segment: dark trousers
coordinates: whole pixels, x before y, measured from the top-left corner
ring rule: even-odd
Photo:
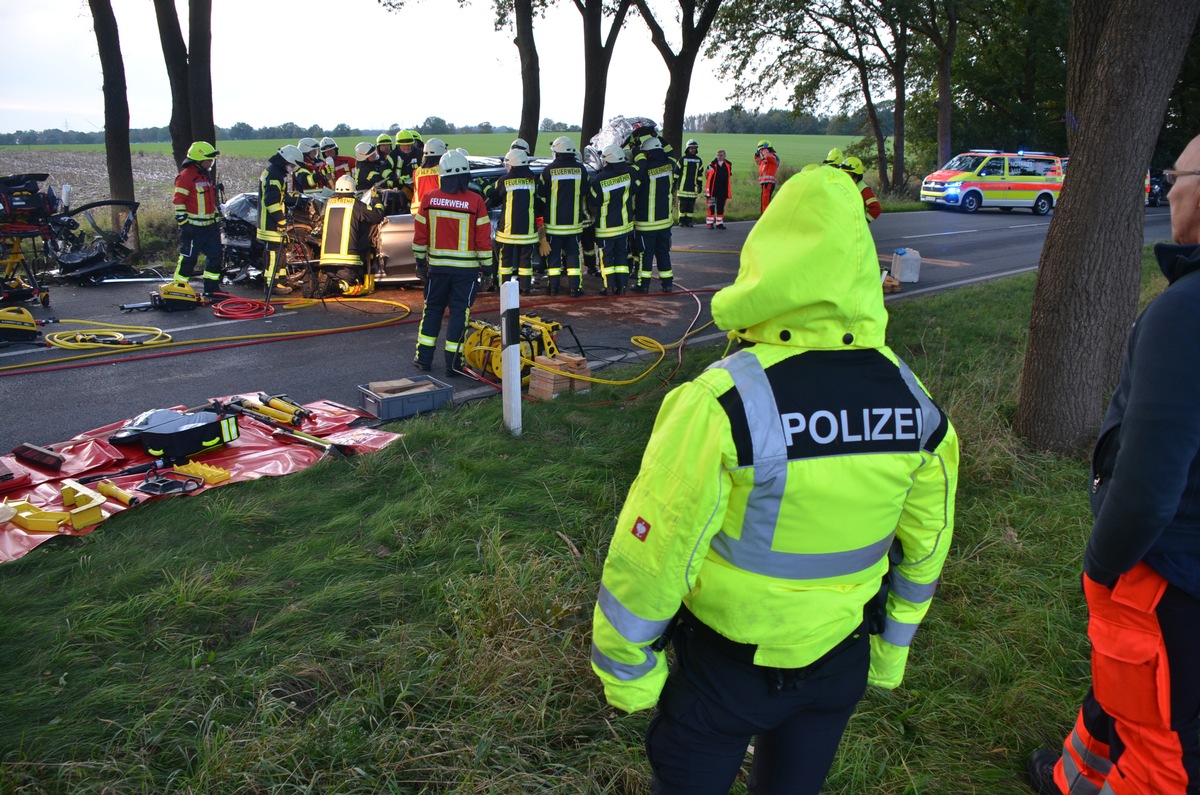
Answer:
[[[180,237],[179,256],[175,275],[177,279],[186,279],[194,274],[200,255],[205,256],[204,281],[203,292],[210,293],[216,290],[219,285],[223,260],[219,225],[200,226],[186,224],[180,227]]]
[[[870,654],[868,635],[862,627],[819,660],[802,669],[772,669],[754,665],[709,640],[710,630],[684,621],[675,634],[676,665],[670,673],[646,737],[647,754],[653,771],[651,790],[656,795],[726,795],[740,770],[749,742],[756,737],[750,787],[753,795],[802,795],[819,793],[850,717],[865,690]]]
[[[601,273],[605,289],[612,294],[623,294],[629,285],[628,253],[631,234],[624,234],[613,237],[597,238],[602,247],[601,260]]]
[[[582,288],[582,271],[580,265],[580,235],[548,235],[548,239],[551,249],[547,259],[547,274],[552,291],[557,292],[560,275],[566,271],[568,289],[574,291]]]
[[[672,284],[673,274],[670,253],[672,237],[671,230],[667,228],[662,230],[646,231],[637,232],[640,247],[639,284],[643,286],[648,284],[653,275],[653,267],[657,264],[659,279],[665,285]]]
[[[437,339],[441,329],[443,314],[448,306],[449,310],[445,347],[445,360],[447,368],[461,369],[462,344],[478,284],[476,268],[431,268],[425,287],[425,299],[415,358],[418,363],[428,366],[432,364]]]

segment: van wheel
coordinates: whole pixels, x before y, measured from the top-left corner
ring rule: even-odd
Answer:
[[[960,209],[965,213],[974,213],[980,209],[981,203],[981,195],[972,191],[964,195],[960,204]]]
[[[1052,206],[1051,200],[1049,196],[1044,194],[1038,196],[1031,208],[1032,213],[1039,216],[1048,214]]]

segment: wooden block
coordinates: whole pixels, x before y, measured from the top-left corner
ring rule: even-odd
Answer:
[[[565,364],[557,359],[541,355],[535,357],[535,363],[543,367],[554,369],[564,369]]]
[[[586,360],[585,357],[567,352],[560,351],[557,357],[558,361],[563,362],[569,369],[577,367],[581,364],[586,364]]]
[[[548,401],[557,398],[560,393],[549,388],[535,383],[531,381],[528,391],[528,395],[533,398],[542,401]]]
[[[394,393],[406,390],[416,385],[429,382],[421,382],[406,378],[394,380],[371,382],[367,385],[369,390],[376,394]]]

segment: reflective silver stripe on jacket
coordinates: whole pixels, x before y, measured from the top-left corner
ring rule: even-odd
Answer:
[[[892,541],[891,535],[863,548],[840,552],[808,554],[774,551],[772,545],[787,482],[787,448],[776,402],[761,362],[748,351],[741,351],[714,366],[728,370],[743,403],[751,437],[755,478],[744,516],[742,538],[736,540],[721,529],[714,538],[710,548],[735,567],[752,573],[784,579],[812,579],[842,576],[862,571],[878,563],[887,553]]]
[[[615,630],[630,643],[638,644],[653,641],[660,636],[670,623],[670,619],[662,620],[651,620],[640,617],[626,607],[601,583],[598,599],[598,604],[602,613]]]
[[[933,598],[937,585],[937,581],[927,584],[914,582],[906,577],[897,569],[893,568],[889,573],[889,589],[899,597],[915,604],[923,603]]]
[[[906,647],[910,646],[919,624],[906,623],[898,621],[890,616],[885,619],[884,629],[881,635],[881,639],[890,644],[900,647]]]
[[[932,434],[940,425],[940,412],[932,400],[921,387],[917,379],[908,366],[901,359],[897,363],[902,379],[918,402],[922,413],[922,420],[920,444],[921,450],[925,448]]]
[[[645,660],[638,664],[630,664],[617,661],[600,651],[593,641],[591,656],[591,661],[601,670],[622,681],[632,681],[647,675],[653,670],[656,664],[656,659],[653,651],[647,646],[642,650],[645,655]]]

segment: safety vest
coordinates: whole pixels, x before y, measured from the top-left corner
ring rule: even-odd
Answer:
[[[595,235],[597,239],[606,239],[628,234],[633,231],[632,194],[632,175],[627,164],[614,165],[605,165],[590,182],[589,191],[590,203],[598,208],[595,226]]]
[[[267,168],[260,174],[259,197],[259,222],[256,236],[260,241],[276,243],[284,241],[283,235],[278,229],[279,223],[286,219],[285,206],[287,172],[281,155],[272,155]]]
[[[413,216],[414,223],[413,252],[418,258],[425,258],[431,268],[437,267],[470,268],[489,267],[491,263],[491,226],[487,207],[482,197],[470,191],[451,194],[436,188],[425,196]]]
[[[194,161],[187,161],[174,182],[174,213],[186,215],[187,219],[185,223],[197,226],[210,226],[219,220],[216,189],[209,172],[201,169]]]
[[[435,163],[431,166],[419,166],[413,170],[413,195],[410,203],[413,208],[419,208],[422,196],[439,188],[440,184],[439,166]]]
[[[780,160],[777,154],[772,150],[766,148],[755,153],[755,160],[759,170],[759,184],[776,184],[776,173],[779,166]]]
[[[672,208],[675,173],[674,164],[664,155],[654,157],[639,155],[632,168],[634,207],[634,227],[639,231],[651,231],[668,229],[673,225]]]
[[[500,206],[502,210],[495,236],[496,243],[518,245],[536,244],[538,240],[536,221],[541,214],[541,202],[537,195],[537,179],[526,165],[513,168],[509,173],[497,179],[488,190],[488,206]]]
[[[678,196],[682,198],[695,198],[703,192],[704,184],[704,162],[699,157],[685,154],[680,162]]]
[[[335,195],[328,200],[326,204],[322,233],[320,260],[320,265],[338,265],[359,266],[363,265],[361,257],[350,250],[354,242],[353,210],[357,200],[353,196]]]
[[[540,173],[537,178],[540,197],[545,209],[545,230],[548,235],[573,235],[582,233],[585,219],[583,205],[586,193],[586,175],[584,169],[573,159],[562,161],[557,159]]]

